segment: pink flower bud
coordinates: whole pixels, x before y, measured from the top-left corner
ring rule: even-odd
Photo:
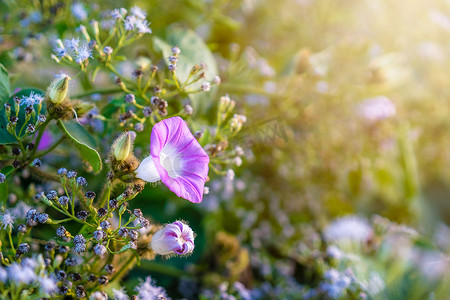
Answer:
[[[153,250],[157,253],[161,255],[168,255],[173,253],[181,255],[184,255],[192,252],[195,246],[194,243],[194,234],[191,228],[187,225],[180,221],[175,222],[167,225],[165,227],[154,234],[151,241],[151,246]]]

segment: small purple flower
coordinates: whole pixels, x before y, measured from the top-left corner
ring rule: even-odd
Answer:
[[[148,182],[155,182],[160,180],[173,192],[178,196],[188,200],[194,203],[202,202],[204,186],[207,178],[208,172],[209,157],[205,151],[192,134],[184,120],[179,117],[173,117],[164,120],[154,125],[151,135],[150,156],[144,159],[136,171],[136,177],[144,180]]]
[[[175,222],[167,225],[165,227],[154,234],[151,241],[151,246],[153,250],[157,253],[161,255],[168,255],[173,253],[181,255],[184,255],[192,252],[195,246],[194,243],[194,234],[191,228],[187,225],[180,221]]]

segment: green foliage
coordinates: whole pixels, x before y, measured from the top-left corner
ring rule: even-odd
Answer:
[[[10,87],[9,77],[7,69],[1,64],[0,65],[0,103],[3,104],[10,95],[11,94]]]
[[[65,126],[62,121],[58,120],[58,125],[66,136],[67,136],[78,151],[82,159],[89,163],[92,168],[93,172],[96,173],[100,172],[102,168],[102,161],[100,156],[97,151],[81,141],[77,139],[74,135],[79,136],[79,130],[73,130],[76,134],[72,134]],[[77,128],[72,126],[71,126],[68,128]]]
[[[155,36],[153,40],[154,46],[157,50],[162,52],[166,64],[169,65],[169,58],[172,54],[171,49],[175,46],[179,47],[181,51],[177,65],[177,77],[180,82],[185,82],[189,79],[192,79],[190,75],[192,68],[200,63],[205,63],[207,67],[205,71],[205,78],[210,81],[214,76],[218,74],[218,70],[216,62],[213,55],[208,47],[205,43],[194,31],[187,29],[173,27],[167,30],[166,37],[164,40]],[[212,87],[210,92],[206,93],[194,93],[188,95],[193,103],[194,111],[199,114],[209,107],[217,91],[216,87]],[[200,89],[202,81],[197,81],[189,87],[193,90],[197,90]]]

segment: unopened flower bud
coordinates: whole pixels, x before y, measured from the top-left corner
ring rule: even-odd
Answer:
[[[8,120],[10,117],[11,109],[11,105],[9,103],[5,103],[4,105],[5,109],[5,113]]]
[[[24,243],[23,243],[19,245],[16,253],[16,256],[19,256],[30,251],[30,246],[28,244]]]
[[[48,98],[49,96],[51,102],[55,104],[59,104],[63,102],[66,96],[68,89],[68,84],[70,77],[66,76],[68,75],[63,74],[63,75],[58,78],[57,78],[49,85],[48,90]]]
[[[90,22],[90,26],[91,25],[94,36],[97,36],[99,33],[99,22],[95,20],[93,20]]]
[[[174,64],[170,64],[169,63],[168,68],[171,72],[175,72],[177,68],[178,67]]]
[[[44,115],[38,115],[37,119],[36,126],[38,126],[46,121],[46,116]]]
[[[111,223],[110,222],[105,220],[106,221],[102,221],[100,224],[100,227],[105,231],[111,227]]]
[[[94,252],[96,255],[103,256],[106,252],[107,251],[106,247],[101,244],[97,244],[94,248]]]
[[[181,53],[181,50],[177,47],[173,47],[171,50],[173,54],[173,55],[177,55]]]
[[[111,55],[113,52],[113,48],[109,46],[105,46],[107,47],[104,47],[103,52],[107,55]]]
[[[197,131],[194,133],[194,137],[198,140],[203,136],[203,132],[201,131]]]
[[[58,199],[60,205],[64,207],[65,206],[67,206],[70,200],[67,196],[63,196]]]
[[[212,80],[212,83],[218,85],[221,83],[221,78],[218,76],[214,76]]]
[[[165,227],[154,234],[151,241],[151,247],[157,254],[164,255],[168,255],[173,253],[181,255],[184,255],[192,252],[194,248],[194,234],[191,228],[187,225],[180,221],[175,222],[167,225]]]
[[[112,147],[114,156],[118,161],[123,161],[127,159],[130,154],[132,150],[132,136],[131,132],[126,132],[117,138]]]
[[[125,96],[125,103],[134,103],[135,101],[135,95],[133,94],[128,94],[126,95]]]
[[[210,91],[211,87],[210,83],[206,81],[202,83],[201,87],[204,92],[206,92]]]
[[[187,104],[184,106],[184,110],[185,114],[189,116],[193,114],[193,109],[191,105]]]
[[[134,126],[134,130],[137,132],[142,132],[144,129],[144,125],[141,123],[136,123]]]
[[[97,241],[101,241],[106,235],[104,231],[102,230],[98,230],[93,233],[93,236]]]
[[[30,124],[27,125],[26,130],[25,129],[26,134],[34,133],[36,130],[36,129],[35,125],[30,123]]]
[[[69,235],[69,233],[65,228],[64,226],[60,226],[56,231],[56,235],[59,237],[65,237]]]

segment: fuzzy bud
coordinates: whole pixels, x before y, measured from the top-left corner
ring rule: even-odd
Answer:
[[[101,241],[106,235],[104,231],[102,230],[98,230],[93,233],[93,236],[97,241]]]
[[[63,102],[66,96],[68,89],[68,83],[70,79],[71,78],[64,74],[63,75],[58,78],[57,78],[49,85],[48,90],[48,96],[51,102],[55,104],[59,104]]]
[[[103,256],[106,252],[107,251],[106,247],[101,244],[97,244],[94,248],[94,252],[96,255]]]
[[[133,141],[131,132],[126,132],[117,138],[112,147],[113,153],[115,157],[118,161],[122,161],[126,160],[132,151]]]

